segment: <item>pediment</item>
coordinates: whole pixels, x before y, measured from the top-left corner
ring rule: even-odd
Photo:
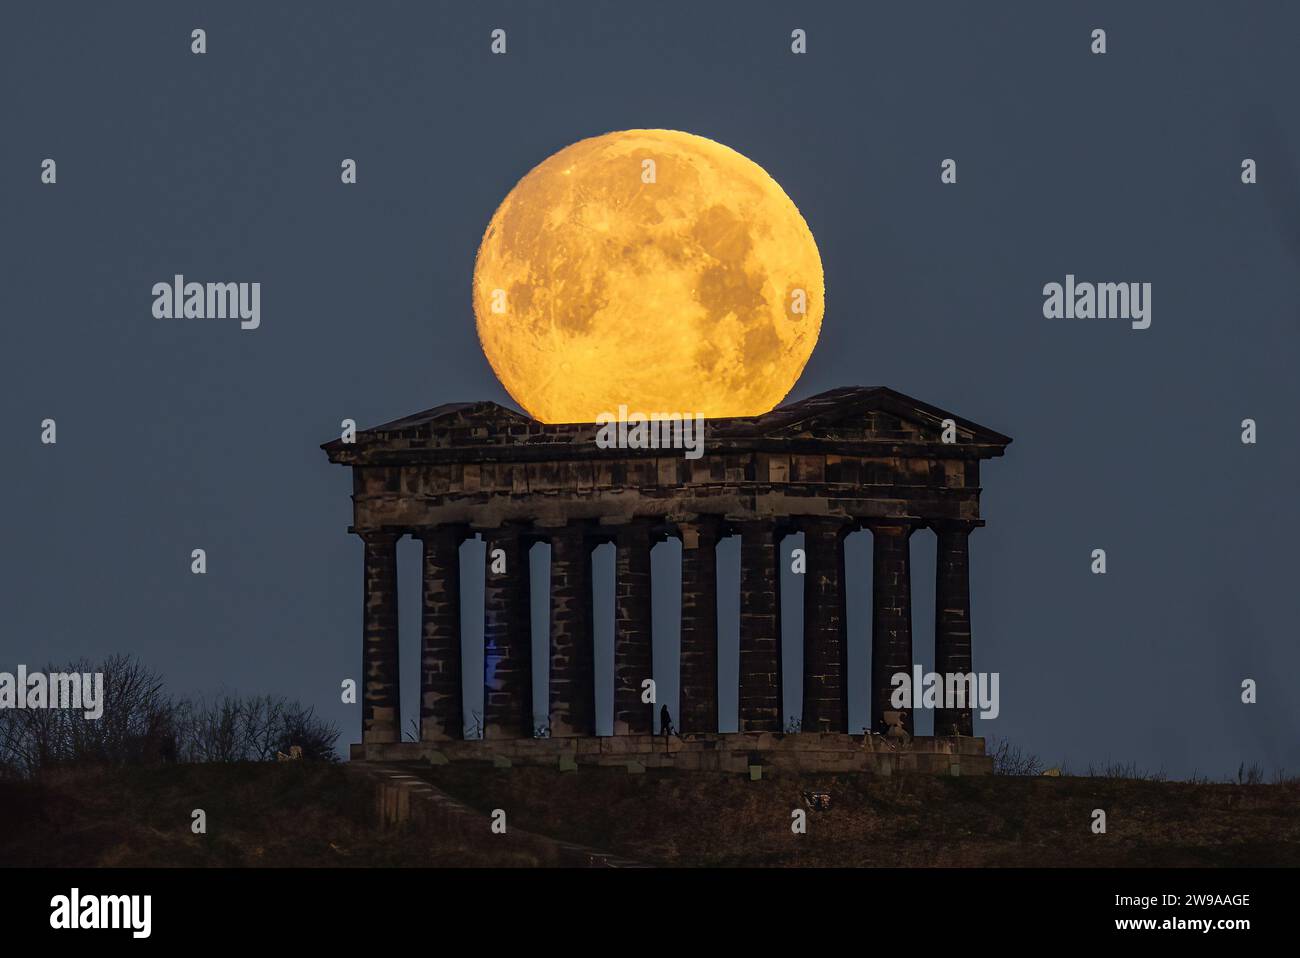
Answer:
[[[952,420],[958,443],[1004,446],[1012,442],[1009,437],[958,415],[885,387],[843,387],[779,407],[771,412],[750,420],[754,433],[775,438],[826,438],[865,442],[910,443],[942,443],[945,420]]]
[[[324,444],[321,448],[332,454],[345,451],[352,445],[374,449],[444,448],[454,446],[499,443],[520,432],[537,429],[539,424],[523,414],[491,401],[444,404],[357,432],[355,444],[345,444],[340,438]]]

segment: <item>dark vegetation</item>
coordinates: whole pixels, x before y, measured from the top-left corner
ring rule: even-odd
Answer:
[[[302,762],[227,762],[49,769],[30,779],[0,781],[0,866],[111,867],[216,866],[224,867],[289,866],[303,867],[533,865],[537,860],[495,840],[485,827],[482,837],[421,834],[408,829],[378,829],[371,783],[340,763]],[[192,833],[193,810],[202,808],[206,817],[206,834]]]
[[[665,866],[1061,866],[1227,866],[1300,864],[1300,784],[1183,783],[1097,776],[982,776],[765,775],[764,779],[654,769],[632,776],[620,768],[582,768],[576,772],[472,763],[410,768],[481,814],[482,829],[379,828],[371,780],[343,764],[311,762],[213,762],[193,764],[55,767],[29,779],[0,781],[0,864],[72,866],[536,866],[543,863],[534,851],[490,834],[490,810],[503,807],[513,828],[575,842],[649,864]],[[798,807],[807,811],[807,835],[791,834],[791,812]],[[206,813],[207,834],[191,833],[192,811],[199,807]],[[1094,808],[1107,812],[1107,834],[1091,833]],[[829,810],[810,809],[805,792],[828,794]]]
[[[161,677],[132,657],[114,656],[97,665],[82,660],[62,667],[48,666],[45,672],[103,673],[103,715],[89,720],[80,709],[0,709],[0,778],[28,778],[55,768],[117,767],[175,762],[268,762],[298,746],[304,760],[334,762],[338,729],[316,718],[312,709],[278,697],[225,695],[212,699],[177,699],[167,694]]]
[[[98,665],[82,661],[45,672],[104,673],[102,717],[89,720],[77,709],[0,709],[0,866],[236,866],[537,865],[527,852],[491,841],[491,837],[423,835],[376,826],[373,783],[338,763],[335,749],[339,730],[315,717],[311,708],[277,697],[225,695],[210,699],[178,699],[168,695],[160,676],[133,658],[117,655]],[[194,811],[204,812],[206,832],[193,832]],[[276,761],[280,755],[301,755],[301,760]]]
[[[490,835],[489,810],[506,808],[512,827],[592,847],[650,864],[690,866],[1196,866],[1300,864],[1300,781],[1277,772],[1271,785],[1259,765],[1241,766],[1233,782],[1173,781],[1116,761],[1071,775],[1004,741],[989,740],[995,775],[978,777],[765,774],[763,778],[654,769],[632,776],[620,768],[497,768],[482,762],[411,769],[482,814],[483,828],[451,830],[378,827],[372,780],[336,762],[337,731],[297,703],[266,696],[177,701],[166,694],[160,677],[131,658],[117,657],[96,668],[81,662],[57,671],[105,672],[104,717],[87,721],[78,710],[0,710],[0,865],[113,866],[352,866],[407,865],[537,866],[539,853]],[[807,834],[791,833],[791,811],[807,813]],[[1106,834],[1091,832],[1094,808],[1107,813]],[[829,809],[810,808],[805,792],[829,795]],[[206,833],[191,830],[196,808],[206,814]],[[303,761],[274,761],[297,746]]]
[[[767,775],[751,783],[746,777],[652,769],[634,776],[619,768],[583,768],[576,772],[537,768],[497,769],[460,764],[425,768],[423,776],[477,810],[505,807],[517,827],[580,843],[651,864],[698,866],[1167,866],[1300,865],[1300,784],[1185,783],[1102,776],[969,776]],[[830,795],[829,810],[812,810],[803,798],[810,790]],[[807,811],[807,834],[794,835],[790,827],[794,808]],[[1107,813],[1107,833],[1091,832],[1092,812],[1099,807]]]

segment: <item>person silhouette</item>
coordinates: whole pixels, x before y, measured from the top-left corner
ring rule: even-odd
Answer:
[[[671,721],[671,715],[665,703],[661,708],[660,719],[661,732],[665,739],[665,747],[668,748],[669,737],[675,733]]]

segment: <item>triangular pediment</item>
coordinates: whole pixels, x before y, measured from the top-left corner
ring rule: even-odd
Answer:
[[[373,449],[383,447],[410,448],[414,445],[432,448],[443,446],[486,443],[499,440],[514,430],[537,427],[538,423],[523,414],[491,401],[479,401],[444,404],[356,432],[356,445]],[[322,449],[332,453],[348,447],[340,438],[322,445]]]
[[[941,443],[946,419],[955,425],[956,441],[1002,447],[1012,442],[1009,437],[958,415],[885,387],[842,387],[781,406],[764,415],[744,420],[732,420],[732,430],[776,438],[838,438],[846,441],[904,443]]]
[[[463,426],[504,427],[533,424],[533,420],[523,414],[491,401],[469,402],[443,404],[424,411],[367,429],[366,433],[398,433],[405,434],[415,431],[437,432]]]

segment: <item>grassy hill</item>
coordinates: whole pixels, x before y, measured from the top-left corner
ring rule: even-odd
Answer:
[[[538,857],[489,833],[488,811],[505,808],[511,827],[595,847],[636,860],[662,865],[817,866],[927,866],[1300,865],[1300,785],[1197,784],[1112,778],[781,776],[751,782],[744,777],[662,770],[632,776],[620,769],[559,770],[462,765],[412,768],[414,772],[483,814],[483,835],[377,827],[370,781],[343,767],[302,763],[246,763],[71,771],[48,774],[36,782],[0,782],[0,865],[212,866],[539,865]],[[791,810],[805,807],[801,792],[812,789],[830,793],[829,811],[807,811],[808,834],[791,834]],[[207,835],[191,833],[191,812],[198,807],[207,812]],[[1107,812],[1107,834],[1091,833],[1094,808]]]
[[[620,769],[587,768],[569,773],[537,768],[500,770],[451,764],[420,771],[429,781],[477,809],[506,808],[519,828],[590,845],[637,860],[664,865],[763,866],[1195,866],[1300,864],[1300,785],[1197,784],[1096,777],[965,777],[772,776],[753,783],[745,778],[658,770],[632,776]],[[805,807],[802,792],[813,789],[830,794],[829,811],[807,810],[807,834],[791,833],[792,809]],[[1096,807],[1106,811],[1106,834],[1093,834],[1091,825]]]
[[[38,781],[0,781],[0,865],[153,867],[158,866],[455,866],[469,863],[496,866],[535,864],[535,859],[487,839],[472,842],[461,836],[422,835],[376,827],[372,785],[339,765],[292,763],[212,763],[48,772]],[[192,834],[192,810],[205,810],[207,834]]]

